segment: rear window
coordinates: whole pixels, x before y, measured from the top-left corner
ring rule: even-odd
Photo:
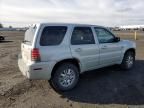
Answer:
[[[59,45],[62,41],[66,33],[67,29],[67,27],[63,26],[47,26],[49,27],[45,27],[42,33],[40,41],[40,45],[42,46],[46,46]]]
[[[33,41],[36,29],[36,25],[35,27],[30,27],[25,33],[24,41],[22,41],[26,44],[27,44],[31,45]]]

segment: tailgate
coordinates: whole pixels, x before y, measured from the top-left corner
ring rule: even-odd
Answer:
[[[22,43],[21,45],[21,49],[22,57],[25,63],[26,62],[30,62],[31,60],[31,54],[32,46]]]
[[[34,27],[30,27],[25,33],[25,35],[23,43],[21,45],[21,49],[22,57],[24,61],[24,62],[28,62],[31,61],[31,54],[32,46],[34,41],[34,37],[36,32],[37,27],[35,25]]]

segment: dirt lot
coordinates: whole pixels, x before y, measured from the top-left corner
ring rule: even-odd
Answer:
[[[136,64],[134,68],[130,71],[122,71],[116,66],[109,67],[85,73],[80,76],[80,80],[76,88],[71,91],[63,93],[58,93],[53,90],[47,81],[40,81],[42,80],[34,81],[30,81],[24,78],[21,74],[18,68],[17,63],[18,54],[20,51],[20,44],[23,39],[24,32],[20,31],[19,32],[15,31],[0,31],[0,35],[6,35],[6,41],[0,43],[0,108],[8,108],[6,107],[15,108],[66,108],[96,108],[130,108],[128,107],[137,108],[144,108],[144,32],[138,33],[138,38],[140,39],[136,41],[137,45],[137,49]],[[122,38],[133,40],[134,32],[117,32],[114,33]]]

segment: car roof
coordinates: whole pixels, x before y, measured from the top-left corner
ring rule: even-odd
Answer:
[[[86,26],[99,27],[103,27],[105,26],[94,25],[90,24],[86,24],[72,23],[39,23],[35,25],[54,25],[61,26],[59,25],[70,26]]]

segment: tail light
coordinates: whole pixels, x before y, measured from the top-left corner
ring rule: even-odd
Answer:
[[[40,61],[40,56],[39,49],[38,48],[34,48],[33,50],[32,48],[31,55],[31,60],[34,61]]]

